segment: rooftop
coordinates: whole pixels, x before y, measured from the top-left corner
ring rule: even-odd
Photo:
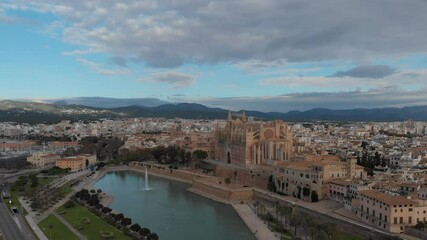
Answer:
[[[395,196],[378,191],[374,190],[365,190],[363,191],[359,191],[359,194],[379,201],[389,205],[415,205],[418,203],[414,201],[401,196]]]

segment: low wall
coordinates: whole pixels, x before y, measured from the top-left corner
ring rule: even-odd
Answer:
[[[253,192],[252,188],[244,189],[230,189],[224,186],[220,186],[213,184],[210,182],[206,182],[202,180],[195,179],[192,185],[192,189],[199,191],[220,199],[231,202],[248,201],[252,200],[253,196]]]
[[[181,180],[188,183],[192,183],[194,179],[194,178],[201,177],[206,177],[206,175],[199,174],[186,171],[171,169],[163,167],[161,167],[153,165],[149,165],[146,170],[151,174],[156,174],[176,179]],[[146,167],[147,166],[136,164],[129,165],[130,169],[135,169],[139,171],[145,171]]]
[[[427,232],[422,231],[414,228],[408,227],[406,228],[405,228],[404,232],[409,235],[422,239],[427,239]]]

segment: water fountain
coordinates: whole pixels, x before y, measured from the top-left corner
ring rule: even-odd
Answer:
[[[145,170],[145,186],[146,187],[142,188],[140,183],[140,190],[142,191],[146,191],[150,190],[149,185],[148,179],[148,175],[147,168]]]

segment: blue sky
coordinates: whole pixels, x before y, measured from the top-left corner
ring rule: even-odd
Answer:
[[[316,107],[343,108],[418,105],[427,104],[427,31],[423,24],[427,19],[423,11],[427,5],[422,1],[407,2],[382,0],[377,2],[361,1],[357,4],[343,1],[327,0],[320,3],[309,1],[200,1],[177,1],[126,0],[119,2],[110,0],[77,2],[42,0],[31,2],[18,0],[0,2],[0,99],[56,99],[89,96],[121,98],[141,98],[152,97],[174,102],[195,102],[233,109],[249,109],[267,111],[307,110]]]

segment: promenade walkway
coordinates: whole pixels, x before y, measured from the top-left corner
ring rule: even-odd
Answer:
[[[279,240],[279,236],[276,236],[264,223],[253,211],[247,204],[233,204],[232,206],[254,235],[255,236],[257,240]]]

